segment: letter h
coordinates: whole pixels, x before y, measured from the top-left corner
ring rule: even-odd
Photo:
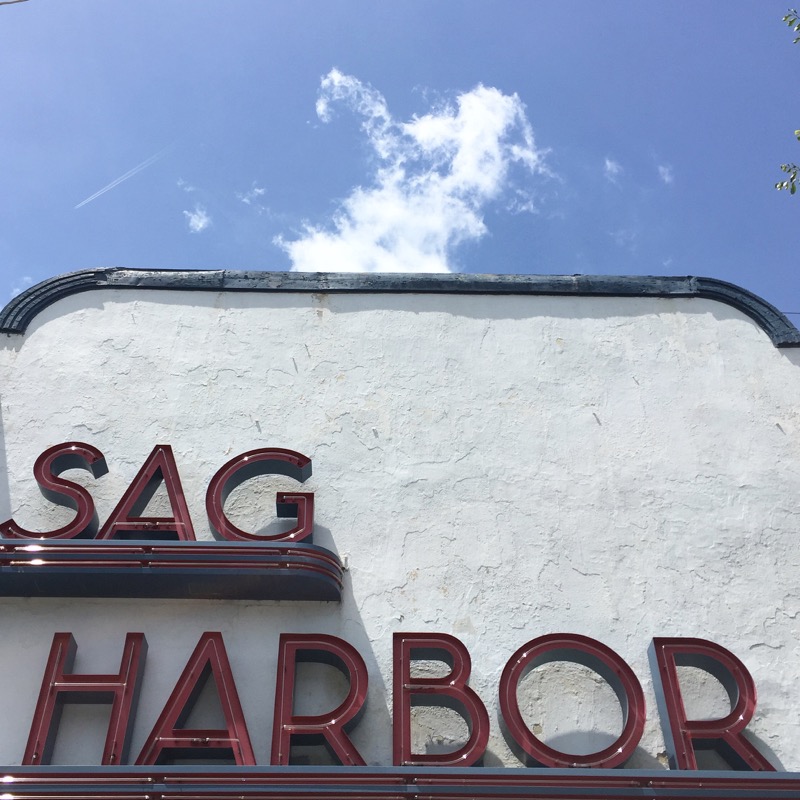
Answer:
[[[63,706],[66,702],[81,703],[110,703],[112,707],[102,758],[101,765],[118,765],[126,762],[129,744],[147,648],[143,633],[127,633],[119,674],[85,675],[71,673],[77,647],[72,633],[55,633],[22,763],[37,766],[50,763]]]

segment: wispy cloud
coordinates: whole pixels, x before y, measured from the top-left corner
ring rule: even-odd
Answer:
[[[158,161],[173,147],[170,145],[154,155],[139,164],[82,201],[74,207],[74,211],[91,202],[99,197]]]
[[[632,253],[636,252],[638,245],[638,234],[634,229],[628,228],[621,228],[614,231],[610,231],[609,234],[617,246]]]
[[[616,161],[606,156],[604,164],[604,175],[606,179],[613,183],[617,183],[618,176],[623,172],[622,166]]]
[[[507,96],[497,89],[480,85],[456,97],[452,104],[443,104],[404,123],[393,119],[382,94],[370,86],[335,69],[323,78],[315,111],[322,122],[330,122],[337,104],[363,117],[361,128],[377,158],[377,165],[367,184],[355,187],[341,203],[328,226],[306,225],[300,237],[292,241],[280,236],[274,240],[290,257],[295,270],[387,272],[450,272],[453,249],[460,243],[481,238],[488,232],[481,213],[492,200],[509,199],[509,207],[519,210],[535,210],[530,177],[550,174],[544,160],[546,152],[537,148],[524,105],[516,94]]]
[[[195,233],[199,233],[205,230],[213,223],[205,208],[197,203],[192,211],[183,210],[183,213],[186,218],[190,232]]]
[[[256,186],[254,182],[249,191],[242,193],[237,192],[236,197],[243,203],[247,205],[253,204],[257,199],[265,194],[265,188]]]
[[[188,193],[196,192],[196,187],[190,184],[182,178],[179,178],[176,183],[177,187]]]
[[[658,171],[660,179],[666,184],[668,185],[673,184],[674,180],[673,168],[669,165],[666,164],[662,165],[658,165]]]
[[[34,284],[33,277],[25,275],[19,278],[11,290],[10,295],[12,298],[18,295]]]

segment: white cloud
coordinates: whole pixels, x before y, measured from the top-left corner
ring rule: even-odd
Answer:
[[[621,165],[613,159],[606,157],[604,163],[604,175],[611,183],[617,183],[617,179],[623,171],[623,169]]]
[[[247,205],[253,204],[255,200],[265,194],[265,188],[256,186],[254,182],[250,190],[244,193],[236,192],[236,197],[242,202]]]
[[[177,186],[187,193],[190,193],[196,191],[196,188],[192,185],[185,181],[180,177],[177,182]]]
[[[34,284],[33,277],[25,275],[19,278],[11,290],[10,295],[12,298],[18,295]]]
[[[658,165],[658,171],[660,179],[666,184],[669,185],[673,183],[674,179],[673,170],[671,166],[666,164],[664,165]]]
[[[188,211],[184,210],[183,213],[186,218],[190,232],[195,233],[200,233],[209,227],[212,223],[211,217],[207,213],[205,209],[200,204],[196,204],[193,211]]]
[[[543,160],[547,152],[537,148],[522,102],[517,95],[505,95],[497,89],[480,85],[456,97],[454,103],[442,105],[402,123],[392,118],[382,94],[368,85],[335,69],[322,79],[316,110],[321,121],[329,122],[338,103],[363,117],[361,127],[377,158],[377,165],[366,186],[356,186],[340,204],[328,226],[306,225],[301,236],[293,241],[280,236],[274,241],[290,256],[295,270],[390,272],[447,272],[452,268],[450,257],[456,245],[482,237],[487,230],[481,213],[488,203],[507,195],[509,209],[534,211],[530,176],[550,174]]]
[[[638,246],[638,235],[635,230],[628,228],[622,228],[617,230],[609,232],[616,245],[621,248],[627,250],[631,253],[635,253]]]

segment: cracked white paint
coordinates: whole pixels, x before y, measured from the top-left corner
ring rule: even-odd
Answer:
[[[521,644],[544,633],[575,632],[597,638],[623,656],[643,683],[648,704],[647,730],[631,766],[659,769],[665,759],[646,652],[652,636],[700,636],[729,648],[748,665],[759,691],[759,708],[750,728],[780,768],[800,770],[800,682],[798,502],[800,495],[800,353],[776,349],[755,323],[727,306],[705,300],[494,296],[225,294],[98,291],[61,300],[38,316],[25,336],[3,336],[0,349],[3,475],[0,485],[0,517],[48,530],[65,519],[40,496],[30,475],[34,459],[49,445],[84,440],[105,452],[110,474],[89,484],[104,520],[155,444],[172,444],[198,536],[210,538],[203,497],[211,475],[233,455],[259,446],[289,447],[313,458],[314,475],[303,488],[316,493],[317,543],[335,550],[349,563],[342,604],[144,600],[1,599],[0,763],[19,764],[53,632],[67,630],[77,636],[79,672],[116,672],[125,632],[144,630],[150,646],[132,748],[135,757],[202,631],[223,632],[259,762],[268,763],[278,634],[284,632],[322,632],[344,637],[362,653],[370,671],[369,707],[353,738],[369,764],[391,764],[391,636],[394,631],[435,631],[456,634],[472,653],[472,685],[489,708],[492,730],[487,764],[517,766],[497,723],[497,684],[504,664]],[[601,680],[580,667],[557,666],[525,678],[520,705],[531,728],[556,747],[581,749],[607,743],[621,724],[617,700]],[[97,763],[105,731],[104,709],[68,706],[55,756],[65,763]],[[274,488],[289,488],[290,481],[263,479],[247,484],[229,503],[238,520],[255,528],[272,521]],[[421,710],[414,737],[420,751],[445,752],[466,734],[463,722],[450,712]],[[342,687],[310,671],[301,701],[323,711]],[[692,709],[714,716],[726,706],[714,681],[701,682]]]

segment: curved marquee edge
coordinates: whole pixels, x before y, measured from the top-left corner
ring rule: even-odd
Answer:
[[[310,543],[128,540],[37,540],[33,547],[30,538],[0,539],[0,597],[34,597],[195,598],[225,600],[341,601],[344,567],[334,552]]]
[[[756,295],[734,284],[705,277],[571,275],[379,274],[319,273],[219,270],[146,270],[119,268],[105,268],[79,271],[50,278],[30,288],[11,300],[0,313],[0,333],[23,334],[36,315],[61,298],[96,289],[139,289],[201,291],[349,293],[501,294],[636,297],[695,297],[713,300],[732,306],[750,317],[764,330],[776,347],[800,347],[800,332],[779,310]]]

